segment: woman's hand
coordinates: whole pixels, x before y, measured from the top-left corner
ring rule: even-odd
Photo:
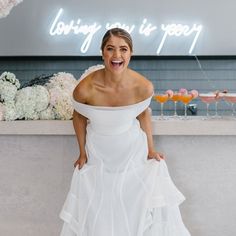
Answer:
[[[163,159],[165,159],[165,158],[164,154],[158,152],[154,150],[150,150],[148,153],[148,159],[157,159],[155,160],[159,161]]]
[[[77,165],[79,170],[80,169],[81,169],[87,161],[87,156],[85,155],[80,155],[79,157],[74,164],[75,169]]]

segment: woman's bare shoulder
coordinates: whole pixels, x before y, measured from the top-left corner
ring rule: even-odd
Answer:
[[[144,99],[151,96],[152,95],[154,91],[154,87],[151,81],[149,80],[144,76],[139,73],[134,71],[134,75],[136,79],[136,86],[138,94],[138,95]]]
[[[82,103],[86,103],[89,95],[89,92],[91,88],[91,75],[88,75],[88,76],[81,80],[75,88],[73,92],[73,98],[77,101]]]

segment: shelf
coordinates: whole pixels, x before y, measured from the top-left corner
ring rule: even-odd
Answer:
[[[232,119],[231,117],[226,117],[218,119],[203,120],[203,117],[190,117],[187,121],[180,118],[167,117],[167,120],[160,120],[158,116],[153,116],[152,119],[153,135],[236,135],[236,119]],[[0,135],[75,135],[72,122],[71,120],[64,121],[62,120],[37,120],[33,121],[31,120],[25,121],[22,120],[18,121],[0,121]]]

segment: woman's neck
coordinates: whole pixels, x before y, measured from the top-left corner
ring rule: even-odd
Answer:
[[[120,87],[124,87],[127,82],[127,77],[129,77],[128,69],[126,70],[121,73],[117,74],[111,72],[105,69],[104,70],[104,85],[107,86],[115,88]]]

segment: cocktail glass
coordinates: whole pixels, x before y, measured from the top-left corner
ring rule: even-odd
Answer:
[[[214,117],[217,118],[219,118],[220,117],[218,113],[218,105],[219,101],[223,98],[224,94],[222,93],[216,93],[215,96],[215,113]]]
[[[224,96],[224,100],[230,103],[231,105],[231,109],[232,111],[231,116],[233,117],[235,116],[235,112],[234,105],[236,102],[236,93],[226,93]]]
[[[214,103],[215,101],[215,97],[217,96],[213,93],[200,93],[199,96],[202,102],[206,104],[206,119],[209,119],[210,115],[209,112],[209,107],[210,103]]]
[[[163,119],[164,119],[164,115],[163,110],[164,103],[165,103],[167,102],[169,98],[168,94],[160,94],[158,93],[154,95],[154,97],[155,101],[159,102],[161,106],[161,113],[160,118]]]
[[[171,99],[174,103],[174,117],[175,117],[179,116],[177,114],[177,104],[179,100],[180,102],[180,98],[181,94],[179,93],[174,93],[172,97],[171,98]]]
[[[193,94],[189,93],[184,93],[186,94],[181,94],[179,98],[180,100],[184,105],[184,119],[187,119],[187,106],[189,102],[193,99]]]

